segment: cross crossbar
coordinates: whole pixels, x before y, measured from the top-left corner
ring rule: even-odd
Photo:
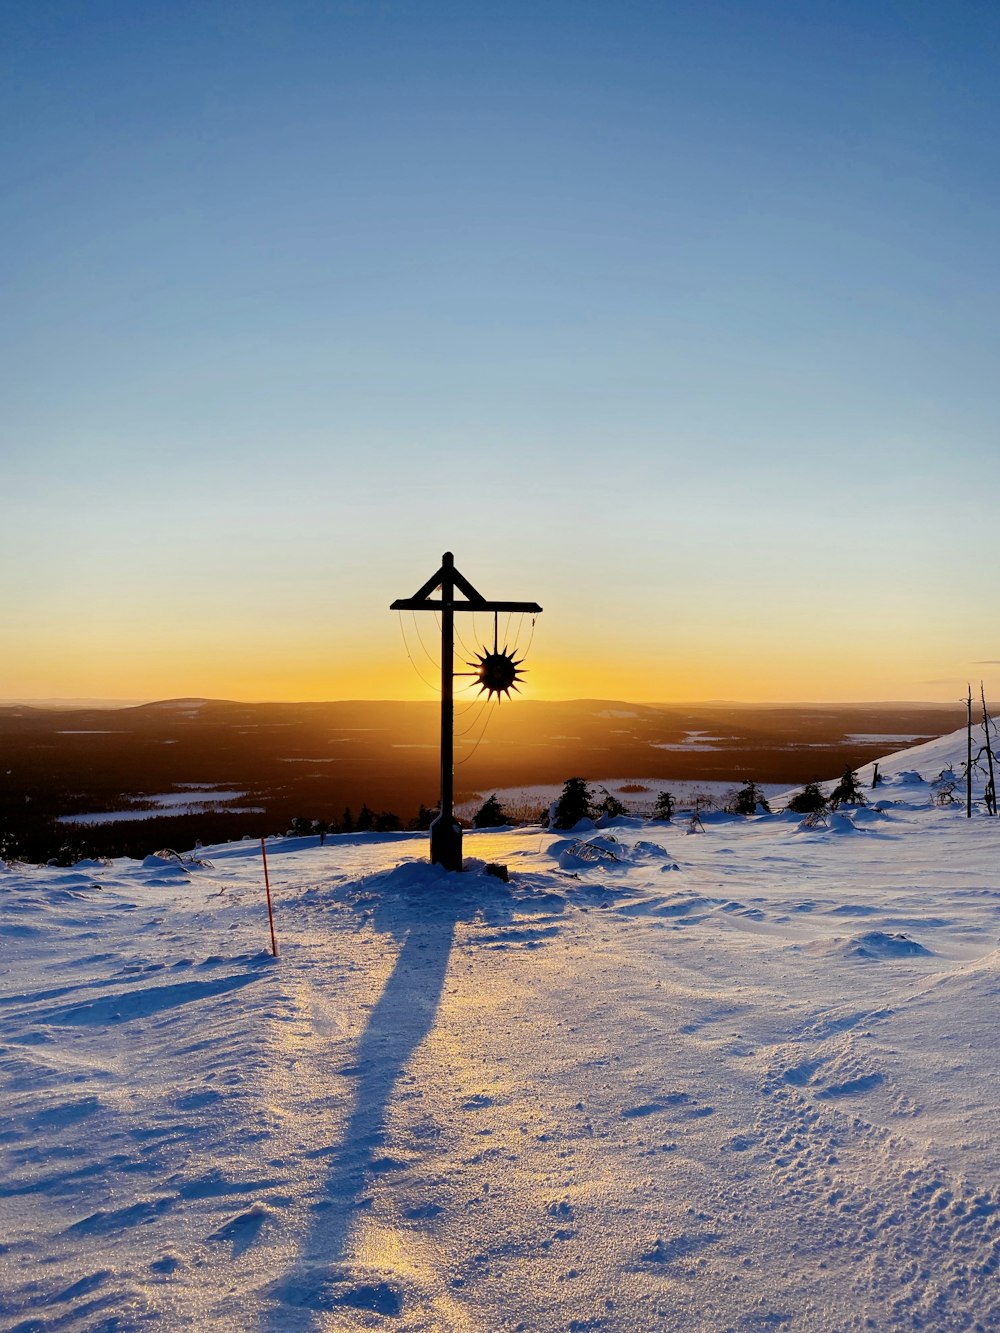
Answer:
[[[539,614],[543,609],[535,602],[489,601],[454,566],[450,553],[446,553],[446,557],[440,569],[418,589],[412,597],[394,600],[389,608],[396,610],[440,610],[450,605],[452,610],[469,612],[484,611]],[[465,595],[466,601],[454,601],[453,592],[457,589]],[[442,591],[442,600],[434,601],[430,597],[439,587]]]
[[[542,607],[534,602],[504,601],[491,601],[484,599],[477,601],[455,601],[448,603],[442,600],[435,600],[417,595],[411,598],[397,599],[391,603],[390,609],[399,610],[440,610],[447,607],[456,612],[521,612],[535,614],[541,613]]]

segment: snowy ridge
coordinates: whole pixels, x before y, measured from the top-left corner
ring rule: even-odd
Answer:
[[[15,1330],[246,1329],[552,1330],[967,1329],[1000,1327],[1000,1157],[994,1122],[1000,1061],[991,1041],[1000,983],[1000,823],[935,801],[930,779],[964,756],[964,732],[881,761],[880,807],[806,827],[795,817],[706,816],[703,829],[622,819],[604,828],[498,830],[467,835],[468,873],[458,878],[428,866],[419,834],[270,840],[268,848],[281,957],[270,959],[258,844],[246,842],[136,861],[2,869],[0,1032],[0,1329]],[[508,865],[509,885],[484,872],[486,861]]]

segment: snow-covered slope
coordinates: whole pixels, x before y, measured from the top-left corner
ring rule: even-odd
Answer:
[[[967,752],[967,734],[964,728],[888,756],[878,762],[879,772],[889,779],[898,779],[917,775],[930,783],[946,770],[952,769],[956,775],[962,774]],[[974,759],[983,743],[982,727],[973,727],[973,753]],[[871,778],[873,765],[869,764],[859,769],[859,776],[867,782]],[[981,792],[983,783],[981,774],[976,789]]]
[[[1000,1327],[1000,1156],[995,1129],[1000,1060],[992,1045],[1000,979],[1000,823],[934,802],[927,780],[964,755],[964,733],[882,761],[881,812],[843,812],[823,827],[804,827],[796,818],[707,817],[704,830],[634,821],[562,835],[535,828],[468,835],[469,873],[452,877],[426,865],[419,835],[273,840],[268,847],[281,957],[270,959],[259,846],[249,842],[199,851],[201,863],[164,860],[0,870],[3,981],[0,993],[0,1328],[21,1330],[247,1329],[553,1330],[964,1329]],[[482,872],[486,860],[508,865],[510,884]]]

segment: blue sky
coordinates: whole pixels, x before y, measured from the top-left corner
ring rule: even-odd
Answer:
[[[12,639],[0,695],[311,697],[425,692],[402,659],[389,600],[416,590],[447,547],[486,595],[536,598],[547,608],[532,650],[539,693],[666,698],[950,697],[997,649],[982,611],[997,450],[1000,9],[988,4],[742,4],[51,3],[0,10],[2,152],[3,448],[8,496],[0,578]],[[967,570],[970,527],[979,524],[982,556]]]

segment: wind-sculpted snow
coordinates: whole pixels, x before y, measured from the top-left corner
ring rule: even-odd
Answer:
[[[135,862],[0,870],[3,983],[0,993],[0,1328],[27,1333],[122,1333],[147,1327],[269,1331],[366,1329],[642,1333],[666,1330],[1000,1329],[1000,1154],[994,1129],[1000,1061],[992,1040],[1000,988],[1000,824],[933,801],[933,785],[888,762],[880,812],[851,811],[800,831],[800,817],[706,817],[702,828],[629,822],[559,834],[537,828],[468,834],[468,873],[454,877],[427,865],[419,835],[271,840],[269,857],[281,958],[271,959],[258,845],[243,843]],[[493,861],[508,865],[509,884],[485,871]]]

